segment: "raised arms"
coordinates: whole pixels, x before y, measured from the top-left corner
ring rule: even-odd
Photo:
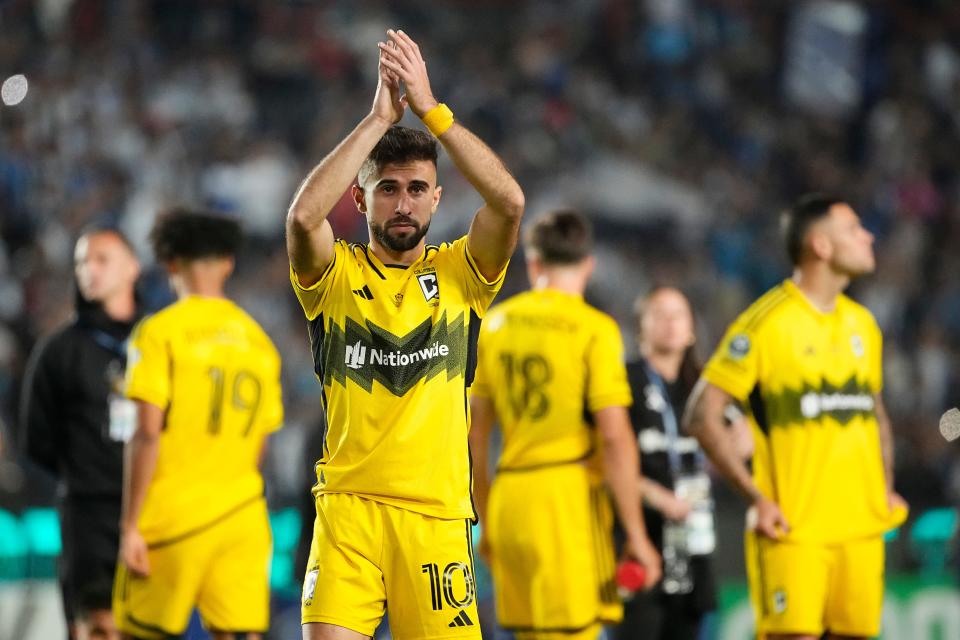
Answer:
[[[455,165],[481,196],[485,204],[475,214],[467,240],[470,252],[483,276],[493,280],[502,270],[514,250],[525,203],[521,188],[500,159],[484,142],[459,123],[455,122],[440,134],[439,140]],[[405,84],[406,92],[400,104],[408,105],[421,120],[439,104],[433,95],[425,63],[418,46],[404,31],[388,32],[390,44],[380,43],[381,65],[394,73]]]
[[[287,248],[290,262],[302,286],[309,286],[318,281],[334,256],[334,234],[326,218],[343,194],[353,183],[364,160],[389,127],[401,119],[405,106],[401,99],[399,84],[395,76],[384,64],[384,55],[381,54],[378,69],[378,82],[371,110],[348,136],[314,168],[300,186],[288,210],[286,221]]]

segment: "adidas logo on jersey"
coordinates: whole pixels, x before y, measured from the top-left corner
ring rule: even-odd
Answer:
[[[373,300],[373,295],[367,284],[361,288],[352,290],[354,294],[364,299],[369,300]]]
[[[473,626],[474,624],[472,620],[468,617],[465,610],[461,610],[459,614],[449,623],[448,627],[454,627]]]

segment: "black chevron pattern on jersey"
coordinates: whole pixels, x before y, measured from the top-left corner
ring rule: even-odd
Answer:
[[[831,417],[841,425],[847,425],[856,417],[874,417],[874,404],[873,393],[867,383],[853,376],[841,385],[835,385],[823,379],[818,387],[807,383],[800,388],[785,388],[777,393],[766,392],[762,393],[763,408],[767,423],[773,427],[781,427],[791,425],[801,425]]]
[[[464,373],[467,367],[468,341],[463,312],[449,323],[445,312],[434,322],[430,316],[404,336],[397,336],[366,319],[364,326],[347,317],[343,328],[331,321],[322,344],[323,385],[337,383],[345,387],[348,379],[370,392],[375,380],[396,396],[403,396],[421,380],[429,380],[445,370],[448,381]]]

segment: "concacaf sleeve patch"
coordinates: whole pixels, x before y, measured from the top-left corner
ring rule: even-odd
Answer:
[[[751,348],[751,343],[749,337],[744,334],[738,334],[731,339],[728,348],[728,352],[731,359],[736,360],[740,360],[748,354]]]

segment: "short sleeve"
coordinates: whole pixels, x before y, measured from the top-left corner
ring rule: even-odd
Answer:
[[[587,409],[592,413],[613,406],[629,407],[632,403],[632,396],[627,377],[622,338],[615,322],[609,318],[603,318],[603,321],[597,324],[597,330],[587,348],[586,360],[588,368],[587,393]]]
[[[334,256],[319,280],[308,287],[304,287],[300,284],[297,274],[290,265],[290,278],[291,284],[308,320],[312,320],[320,315],[327,300],[329,292],[339,273],[342,269],[348,252],[348,244],[343,240],[337,240],[334,245]]]
[[[741,315],[730,327],[704,369],[702,376],[706,381],[725,391],[735,398],[742,401],[746,399],[756,384],[759,368],[757,331],[749,329],[745,315]]]
[[[450,251],[454,260],[461,265],[465,283],[465,292],[468,303],[481,318],[502,286],[508,264],[505,264],[500,273],[492,280],[488,280],[481,274],[469,250],[467,236],[463,236],[450,245]]]
[[[134,331],[128,346],[125,392],[128,398],[144,401],[164,409],[169,405],[171,390],[171,356],[168,343],[160,333],[160,326],[155,316],[142,320]]]

